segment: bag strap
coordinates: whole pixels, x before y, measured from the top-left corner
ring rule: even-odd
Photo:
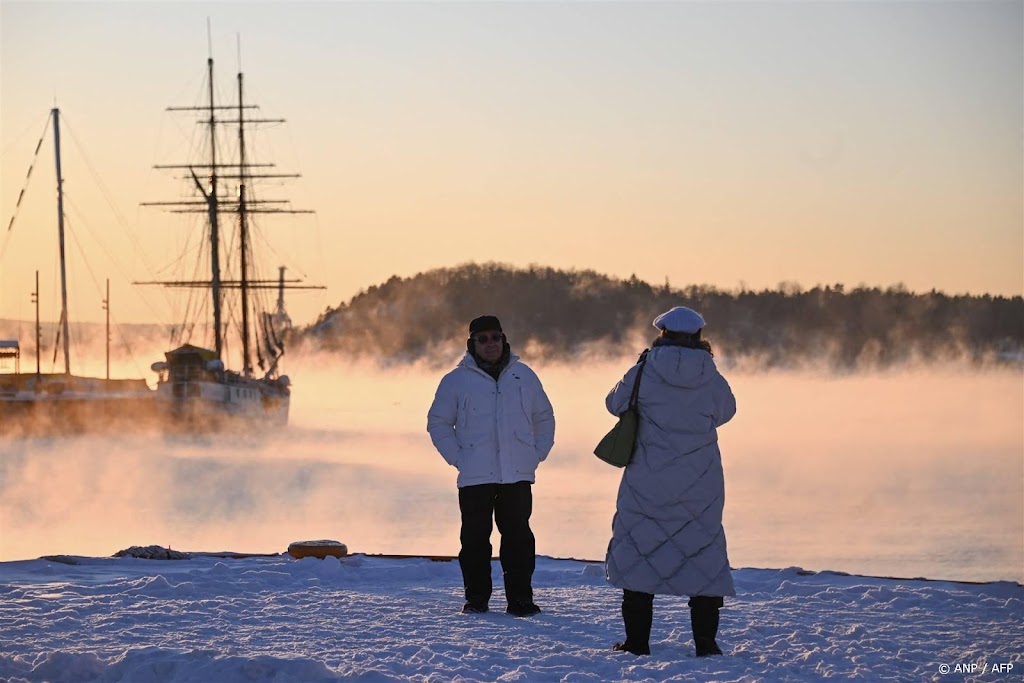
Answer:
[[[647,361],[649,351],[644,351],[632,392],[629,404],[629,408],[636,410],[638,405],[638,399],[639,389],[644,367]]]

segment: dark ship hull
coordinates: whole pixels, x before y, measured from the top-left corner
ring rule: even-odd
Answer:
[[[155,391],[149,389],[143,379],[103,379],[61,374],[47,374],[23,373],[0,375],[0,436],[39,436],[96,433],[119,433],[158,429],[166,413]]]

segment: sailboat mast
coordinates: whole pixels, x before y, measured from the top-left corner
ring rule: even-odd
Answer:
[[[216,129],[213,58],[208,57],[210,154],[211,162],[210,191],[207,200],[209,212],[211,255],[211,281],[215,342],[215,350],[218,358],[222,358],[221,285],[219,255],[218,187]]]
[[[106,297],[103,301],[103,307],[106,312],[106,379],[109,383],[110,377],[110,343],[111,339],[110,328],[110,298],[109,277],[106,281]]]
[[[278,297],[276,314],[283,316],[286,315],[284,307],[285,274],[286,266],[280,266],[279,269]]]
[[[40,360],[41,352],[41,339],[40,304],[39,271],[35,270],[35,281],[36,285],[32,300],[35,305],[35,330],[36,336],[35,340],[36,352],[36,358],[37,392],[39,387],[38,380],[41,373],[41,364]]]
[[[247,221],[246,188],[247,165],[246,161],[244,131],[243,75],[240,71],[237,76],[238,86],[238,128],[239,150],[239,220],[240,242],[240,284],[242,323],[243,373],[245,377],[250,377],[252,373],[248,315],[249,310],[248,297],[248,228]]]
[[[59,108],[52,108],[54,136],[55,163],[57,186],[58,226],[62,308],[61,317],[62,323],[64,368],[65,374],[70,374],[69,332],[65,256],[65,243],[63,193],[63,182],[61,164],[60,143]]]

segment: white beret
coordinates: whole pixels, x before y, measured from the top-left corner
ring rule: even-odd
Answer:
[[[656,317],[653,322],[654,327],[672,332],[678,332],[694,334],[704,326],[705,322],[701,315],[689,308],[681,306],[677,306],[662,314]]]

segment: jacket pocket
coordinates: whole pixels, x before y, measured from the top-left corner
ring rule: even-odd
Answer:
[[[492,475],[494,471],[494,456],[491,444],[485,433],[470,433],[458,438],[460,449],[460,457],[456,465],[461,475],[471,478],[481,476]]]
[[[528,446],[532,449],[535,449],[535,440],[532,432],[526,432],[522,430],[515,430],[516,439],[522,444]]]
[[[514,456],[513,468],[517,473],[524,474],[533,474],[539,463],[539,456],[536,449],[535,440],[532,432],[528,432],[520,430],[515,430],[515,444],[516,448]]]

